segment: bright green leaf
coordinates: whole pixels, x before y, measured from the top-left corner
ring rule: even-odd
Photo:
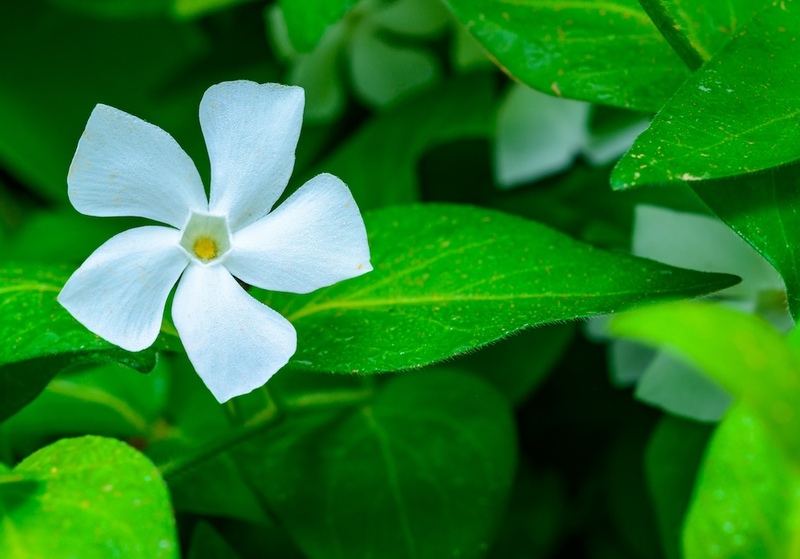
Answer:
[[[688,510],[698,468],[713,428],[710,426],[668,415],[665,415],[655,428],[648,443],[645,454],[645,467],[648,485],[652,499],[661,537],[661,544],[667,559],[681,559],[681,542],[680,537],[685,515]]]
[[[665,345],[691,359],[703,371],[760,415],[765,426],[789,455],[800,463],[800,444],[797,437],[800,428],[800,356],[772,326],[761,318],[744,314],[715,304],[684,302],[642,309],[614,317],[609,324],[613,335],[629,338],[652,345]]]
[[[698,477],[692,503],[686,519],[683,535],[683,557],[690,559],[722,558],[726,559],[795,558],[800,547],[800,476],[795,463],[790,463],[780,448],[775,445],[768,428],[759,417],[743,405],[733,407],[714,434]]]
[[[0,267],[0,336],[6,341],[0,348],[0,420],[7,418],[33,399],[54,375],[63,369],[100,362],[118,362],[142,372],[150,371],[155,364],[155,353],[151,351],[129,353],[103,340],[78,323],[55,299],[69,275],[61,267],[28,265],[16,267],[7,265]]]
[[[800,160],[800,128],[796,125],[800,112],[790,100],[795,98],[800,87],[800,42],[796,31],[800,28],[800,8],[791,2],[780,2],[755,17],[719,54],[690,77],[659,113],[648,130],[640,136],[612,173],[612,187],[627,188],[646,184],[713,179],[749,173]]]
[[[688,75],[688,70],[664,39],[636,0],[617,0],[598,2],[578,0],[501,0],[494,2],[479,0],[447,0],[460,21],[486,49],[507,73],[537,90],[563,97],[647,111],[658,110]]]
[[[639,0],[642,6],[667,40],[691,69],[695,70],[715,55],[757,12],[770,4],[770,0],[729,0],[725,2],[707,2],[700,0]]]
[[[32,559],[66,557],[79,557],[83,559],[106,559],[110,557],[123,557],[127,559],[166,559],[179,557],[174,523],[167,490],[157,470],[150,461],[127,444],[111,439],[85,437],[77,439],[64,439],[31,455],[9,473],[0,475],[0,546],[4,559]]]
[[[381,372],[422,366],[479,347],[526,327],[613,312],[660,300],[693,297],[733,285],[734,276],[689,271],[622,254],[601,251],[538,224],[497,212],[465,206],[431,204],[383,209],[366,217],[374,272],[305,296],[255,293],[292,322],[298,330],[298,351],[291,363],[301,369],[342,372]]]
[[[350,559],[356,557],[380,557],[384,559],[419,557],[460,557],[464,559],[483,557],[501,520],[514,475],[516,452],[513,419],[507,401],[484,382],[464,372],[430,371],[426,374],[405,375],[392,379],[373,401],[340,415],[286,422],[235,450],[235,456],[309,559]]]

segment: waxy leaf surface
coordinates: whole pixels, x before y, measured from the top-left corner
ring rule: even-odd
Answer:
[[[128,559],[170,559],[179,557],[174,522],[167,489],[155,467],[146,457],[128,445],[117,440],[93,437],[63,439],[38,451],[24,460],[10,472],[0,474],[0,548],[4,559],[23,559],[69,557],[85,559],[106,559],[110,557],[124,557]]]
[[[792,2],[780,2],[758,14],[722,51],[687,80],[659,113],[649,128],[640,136],[612,173],[612,187],[627,188],[646,184],[713,179],[749,173],[800,160],[800,110],[795,102],[800,86],[800,8]]]
[[[374,272],[304,296],[257,292],[256,296],[288,318],[298,330],[298,352],[290,363],[299,368],[322,371],[370,373],[418,367],[474,349],[526,327],[625,310],[651,302],[693,297],[733,285],[736,277],[680,269],[624,254],[600,251],[539,224],[494,211],[465,206],[430,204],[383,209],[365,217]]]
[[[540,91],[563,97],[641,110],[658,110],[689,74],[688,69],[662,36],[636,0],[589,1],[581,0],[503,0],[492,2],[480,0],[448,0],[449,5],[465,28],[478,40],[504,70],[518,80]]]
[[[292,46],[300,52],[309,52],[313,50],[329,26],[339,21],[356,2],[356,0],[279,0],[278,4],[285,20],[288,33]]]
[[[706,2],[702,0],[640,0],[641,5],[670,44],[692,70],[695,70],[715,55],[757,12],[771,4],[770,0],[728,0],[724,2]]]

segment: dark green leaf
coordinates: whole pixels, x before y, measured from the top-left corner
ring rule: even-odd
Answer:
[[[194,530],[189,550],[188,559],[237,559],[239,557],[226,541],[206,522],[200,522]]]
[[[98,103],[108,104],[176,131],[168,126],[174,119],[174,113],[164,110],[162,103],[153,103],[161,86],[188,60],[202,52],[201,37],[197,30],[172,23],[165,19],[153,19],[134,22],[84,19],[73,14],[52,9],[42,0],[4,3],[0,9],[0,51],[2,55],[3,80],[0,92],[0,159],[15,175],[45,197],[59,201],[67,200],[66,178],[69,165],[91,110]],[[196,126],[197,105],[182,108],[181,117],[189,113],[192,125]]]
[[[0,474],[0,546],[4,559],[31,559],[65,557],[79,557],[83,559],[106,559],[110,557],[137,559],[175,558],[179,557],[174,523],[167,490],[156,468],[139,452],[119,441],[94,437],[64,439],[37,452],[23,461],[10,473]]]
[[[0,336],[6,341],[0,348],[0,420],[7,418],[33,399],[60,370],[94,363],[116,361],[142,372],[150,371],[155,364],[155,354],[152,350],[136,353],[129,353],[108,343],[89,331],[75,320],[55,299],[69,275],[60,267],[27,265],[16,267],[7,265],[0,268]]]
[[[418,367],[476,348],[530,326],[614,312],[660,300],[693,297],[735,284],[733,276],[688,271],[623,254],[600,251],[538,224],[497,212],[464,206],[430,204],[383,209],[366,217],[374,272],[305,296],[255,293],[290,320],[298,330],[298,351],[291,364],[302,369],[341,372],[377,372]]]
[[[770,0],[729,0],[725,2],[707,2],[700,0],[639,0],[644,9],[670,44],[692,70],[696,70],[705,62],[711,59],[757,12],[770,4]]]
[[[800,543],[800,478],[796,463],[790,463],[780,448],[776,446],[761,418],[742,404],[732,408],[714,434],[698,477],[691,507],[687,515],[683,536],[683,556],[687,559],[705,559],[712,557],[739,559],[795,557]]]
[[[483,45],[506,72],[535,89],[558,96],[647,111],[658,110],[688,75],[688,70],[664,39],[636,0],[620,0],[597,2],[550,0],[501,0],[494,2],[479,0],[447,0],[458,19]]]
[[[487,74],[472,74],[447,82],[439,87],[414,97],[368,123],[317,168],[316,172],[329,172],[342,178],[348,185],[362,210],[371,209],[394,204],[411,202],[418,200],[417,163],[426,150],[453,139],[489,135],[492,127],[492,84]]]
[[[614,317],[609,324],[613,335],[630,338],[652,345],[666,345],[691,359],[699,368],[760,416],[764,425],[787,454],[800,464],[800,442],[797,437],[800,427],[800,356],[772,326],[761,318],[744,314],[715,304],[683,302],[637,310]]]
[[[485,555],[503,514],[514,473],[516,457],[516,443],[511,412],[507,402],[487,384],[468,374],[442,370],[394,378],[373,401],[341,415],[286,423],[236,449],[235,455],[309,559],[444,557],[478,558]]]
[[[682,558],[680,537],[685,515],[688,509],[698,469],[713,428],[709,425],[665,415],[654,431],[648,444],[645,455],[645,465],[648,485],[652,498],[661,536],[661,543],[666,559],[678,559]]]
[[[800,160],[800,129],[797,125],[798,113],[792,100],[800,89],[800,43],[797,39],[797,30],[800,26],[800,10],[793,2],[779,2],[755,17],[718,55],[689,78],[660,112],[647,131],[640,136],[612,173],[612,187],[627,188],[646,184],[711,179],[749,173]]]

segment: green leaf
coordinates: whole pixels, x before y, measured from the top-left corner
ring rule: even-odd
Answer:
[[[256,290],[255,295],[288,318],[298,330],[298,351],[291,363],[296,367],[310,370],[369,373],[418,367],[479,347],[526,327],[619,311],[659,300],[698,296],[734,284],[734,276],[704,273],[679,269],[628,255],[601,251],[533,222],[494,211],[465,206],[427,204],[383,209],[366,217],[374,272],[308,295],[268,294]]]
[[[116,363],[93,367],[87,370],[60,375],[51,381],[37,398],[4,423],[10,442],[18,451],[18,455],[25,455],[57,438],[87,434],[106,436],[135,441],[152,435],[151,431],[164,411],[166,394],[169,387],[170,371],[168,360],[161,357],[152,372],[147,375],[137,374]]]
[[[800,356],[772,326],[761,318],[744,314],[715,304],[683,302],[637,310],[614,317],[610,323],[610,330],[615,335],[632,339],[652,345],[665,345],[689,358],[711,377],[760,416],[764,425],[780,445],[796,462],[800,465],[800,443],[797,438],[800,426]]]
[[[799,112],[790,101],[800,88],[800,74],[798,67],[800,44],[794,32],[800,25],[800,10],[793,2],[779,2],[756,16],[718,55],[689,78],[658,114],[648,130],[640,136],[612,173],[612,187],[627,188],[646,184],[704,180],[749,173],[800,160],[800,129],[796,125]]]
[[[118,557],[129,559],[178,558],[178,551],[174,522],[166,488],[153,464],[137,451],[122,442],[96,437],[85,437],[77,439],[64,439],[40,450],[23,461],[9,474],[0,474],[0,546],[6,559],[32,559],[69,556],[87,559]]]
[[[504,70],[518,80],[540,91],[563,97],[647,111],[658,110],[688,75],[688,70],[664,39],[636,0],[617,0],[598,2],[575,0],[501,0],[488,3],[482,0],[447,0],[459,20],[489,52]]]
[[[218,11],[251,1],[253,0],[172,0],[172,13],[179,18],[195,18],[206,14],[212,12]]]
[[[96,363],[119,362],[141,372],[149,372],[155,366],[155,354],[152,350],[136,353],[129,353],[103,340],[83,327],[57,302],[56,298],[68,275],[62,267],[27,265],[17,267],[6,264],[0,268],[0,337],[8,341],[0,347],[0,420],[7,418],[32,400],[60,370]]]
[[[300,52],[310,52],[317,44],[328,27],[339,21],[356,2],[356,0],[279,0],[278,5],[283,13],[290,41],[295,49]]]
[[[770,0],[729,0],[725,2],[706,2],[699,0],[640,0],[641,5],[670,44],[692,70],[696,70],[705,62],[711,59],[757,12],[770,4]]]
[[[652,434],[645,453],[645,466],[648,485],[652,498],[661,537],[662,548],[667,559],[678,559],[682,558],[680,537],[685,515],[689,507],[696,476],[707,444],[713,430],[711,426],[671,416],[666,414],[658,424]]]
[[[327,414],[317,419],[305,417],[276,426],[265,435],[236,448],[235,455],[295,540],[310,559],[442,557],[482,558],[498,527],[512,483],[516,460],[516,443],[510,407],[488,384],[468,374],[450,371],[430,371],[426,374],[405,375],[392,379],[373,401],[338,416]]]
[[[768,260],[784,279],[789,310],[796,321],[800,319],[800,233],[800,165],[796,164],[772,169],[766,172],[694,184],[694,191],[721,219]]]
[[[796,462],[792,463],[774,442],[761,418],[742,404],[731,409],[713,436],[702,468],[699,473],[691,507],[687,516],[683,534],[683,556],[687,559],[706,559],[710,557],[737,559],[796,557],[800,540],[800,478]]]
[[[426,150],[451,140],[467,137],[484,137],[489,135],[492,127],[492,83],[488,74],[477,73],[451,80],[438,87],[403,102],[394,109],[370,121],[319,166],[312,175],[324,171],[340,176],[348,185],[362,211],[389,205],[415,201],[419,198],[416,172],[418,161]]]

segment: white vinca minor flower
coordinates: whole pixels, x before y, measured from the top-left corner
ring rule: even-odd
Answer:
[[[207,90],[200,104],[200,121],[211,163],[210,200],[192,161],[169,134],[157,127],[110,106],[98,105],[92,112],[71,165],[68,180],[70,202],[81,213],[94,216],[137,216],[163,223],[135,228],[117,235],[98,248],[70,278],[57,299],[79,322],[101,337],[129,351],[140,351],[151,345],[158,337],[168,296],[177,282],[172,309],[173,320],[192,365],[220,403],[262,386],[296,351],[296,330],[283,316],[249,296],[236,280],[268,290],[306,293],[372,270],[364,222],[348,187],[338,178],[324,173],[307,182],[274,211],[270,211],[287,185],[294,163],[294,154],[302,122],[305,95],[300,87],[237,81],[218,84]]]

